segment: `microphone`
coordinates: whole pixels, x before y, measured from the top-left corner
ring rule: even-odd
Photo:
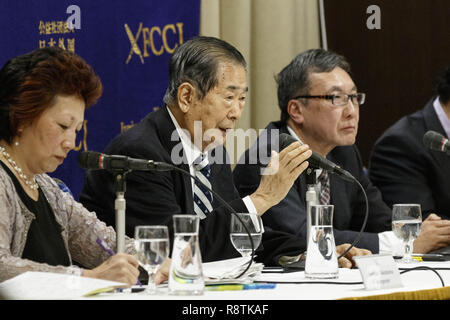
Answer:
[[[361,237],[367,223],[369,214],[369,205],[367,195],[364,188],[359,181],[355,178],[347,171],[341,168],[337,165],[321,156],[313,151],[309,159],[307,160],[313,168],[321,168],[337,175],[346,180],[357,184],[361,190],[363,194],[365,201],[365,211],[364,220],[362,224],[361,228],[358,234],[354,240],[348,248],[338,257],[338,261],[342,257],[346,255],[353,247],[359,243]],[[293,137],[289,134],[284,133],[280,133],[279,137],[280,151],[288,146],[292,143],[298,141],[298,140]]]
[[[142,171],[166,171],[173,170],[173,166],[163,162],[157,162],[150,160],[136,159],[121,155],[108,155],[92,151],[84,151],[79,154],[78,163],[82,168],[89,169],[104,169],[112,171],[127,171],[131,170]]]
[[[423,137],[423,141],[424,145],[432,150],[440,151],[442,152],[446,152],[449,156],[450,154],[450,143],[448,139],[447,139],[441,134],[437,132],[433,131],[427,131]]]
[[[112,171],[127,171],[131,170],[148,171],[163,171],[176,170],[198,182],[206,188],[224,205],[229,209],[232,214],[234,214],[243,225],[245,230],[249,236],[252,247],[252,253],[251,258],[246,268],[235,278],[237,279],[244,275],[249,269],[252,264],[255,253],[255,248],[253,240],[247,227],[236,213],[235,209],[213,190],[204,184],[199,178],[180,168],[174,165],[162,162],[157,162],[150,160],[136,159],[121,155],[108,155],[92,151],[84,151],[79,154],[78,161],[79,166],[85,169],[104,169]]]
[[[320,168],[335,174],[348,181],[354,182],[357,180],[349,172],[343,169],[334,163],[316,153],[316,152],[312,151],[312,154],[308,160],[307,160],[313,168]],[[280,133],[279,137],[280,151],[287,147],[292,143],[298,141],[298,140],[288,134],[284,133]]]

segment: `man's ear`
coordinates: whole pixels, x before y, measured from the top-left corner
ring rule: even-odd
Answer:
[[[304,112],[304,107],[303,103],[296,99],[289,100],[287,110],[287,111],[290,117],[295,123],[299,124],[303,123],[304,119],[303,110]]]
[[[187,82],[183,82],[178,88],[177,93],[178,105],[180,109],[183,113],[187,113],[192,106],[194,101],[196,100],[196,90],[194,86]]]

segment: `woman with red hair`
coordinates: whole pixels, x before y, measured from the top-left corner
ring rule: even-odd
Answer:
[[[132,239],[126,238],[126,253],[109,257],[96,242],[98,237],[111,247],[115,249],[116,233],[112,227],[108,227],[67,193],[60,190],[56,182],[46,174],[55,170],[75,146],[76,133],[81,130],[85,110],[97,102],[103,92],[100,79],[83,59],[76,55],[58,48],[42,48],[17,57],[7,62],[0,71],[0,282],[27,271],[41,271],[71,274],[136,284],[139,273],[137,260],[132,254],[134,250]],[[73,265],[73,260],[84,267]]]

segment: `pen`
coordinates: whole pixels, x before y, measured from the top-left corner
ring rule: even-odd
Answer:
[[[412,254],[413,259],[420,258],[422,262],[423,261],[446,261],[445,257],[441,254],[418,254],[414,253],[416,254]]]
[[[106,243],[106,242],[99,238],[97,238],[96,242],[101,248],[111,256],[115,255],[115,253]],[[141,283],[139,279],[137,281],[138,286],[139,285],[141,285]]]
[[[115,252],[105,243],[107,242],[105,242],[99,238],[97,238],[96,242],[98,243],[101,248],[111,256],[115,255]]]
[[[209,285],[205,286],[205,289],[209,291],[222,291],[241,290],[262,289],[273,289],[277,286],[276,285],[275,283],[253,283],[249,284],[237,284]]]

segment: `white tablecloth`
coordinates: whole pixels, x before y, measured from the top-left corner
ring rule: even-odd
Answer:
[[[332,300],[353,297],[360,297],[387,294],[396,292],[413,291],[440,288],[442,284],[438,276],[430,270],[417,270],[408,272],[400,275],[402,281],[403,287],[392,289],[365,291],[360,273],[358,269],[341,269],[339,271],[339,278],[334,280],[321,280],[335,283],[333,284],[328,284],[311,283],[311,280],[305,278],[304,272],[279,273],[277,269],[269,269],[264,271],[262,275],[257,278],[257,281],[277,282],[276,288],[272,289],[263,289],[232,291],[205,291],[203,295],[199,296],[175,296],[167,294],[167,288],[161,288],[159,294],[155,295],[148,295],[143,292],[137,293],[104,293],[83,299],[113,299],[126,300],[130,299],[135,300],[147,299],[154,300]],[[412,265],[398,264],[400,272],[405,268],[421,266],[426,266],[436,268],[444,282],[445,286],[450,286],[450,267],[450,262],[419,262]],[[359,282],[362,284],[344,284]],[[299,282],[297,283],[286,283],[288,282]],[[449,269],[449,270],[438,270],[440,269]]]

